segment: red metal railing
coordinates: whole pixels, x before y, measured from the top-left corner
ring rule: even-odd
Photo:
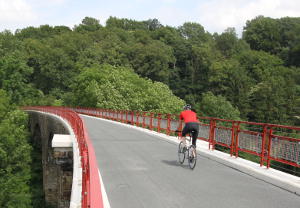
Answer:
[[[230,155],[233,156],[238,157],[240,152],[245,152],[249,154],[254,155],[260,158],[260,165],[269,168],[271,161],[275,161],[300,168],[300,128],[293,126],[287,126],[271,124],[250,122],[238,121],[206,117],[200,117],[201,122],[200,126],[199,139],[207,141],[210,149],[215,149],[216,144],[217,145],[225,147],[230,150]],[[73,108],[74,111],[84,114],[113,120],[138,126],[165,133],[168,135],[174,133],[177,128],[182,129],[182,124],[177,115],[153,113],[148,112],[126,111],[119,111],[91,108]]]
[[[81,159],[82,171],[82,208],[90,208],[88,207],[97,208],[103,208],[103,203],[101,191],[100,182],[98,171],[98,167],[95,156],[93,147],[91,144],[83,122],[77,113],[72,110],[68,108],[60,107],[44,107],[46,106],[40,107],[35,106],[33,107],[24,107],[23,110],[30,110],[46,112],[60,116],[68,122],[72,128],[76,137],[79,147]]]
[[[261,166],[265,165],[269,169],[271,161],[275,161],[300,168],[300,127],[238,121],[206,117],[200,117],[201,122],[200,126],[199,139],[207,141],[210,149],[215,149],[216,144],[229,149],[231,156],[238,157],[240,152],[244,152],[259,157]],[[94,151],[89,139],[83,123],[80,117],[75,112],[130,124],[156,131],[165,133],[168,135],[173,134],[178,128],[182,129],[183,125],[178,115],[164,114],[149,112],[127,111],[119,111],[91,108],[75,108],[51,107],[26,107],[25,110],[33,110],[51,113],[60,116],[69,122],[73,130],[78,142],[81,156],[82,170],[82,207],[103,207],[102,195]]]

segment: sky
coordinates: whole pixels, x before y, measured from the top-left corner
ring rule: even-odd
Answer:
[[[106,20],[111,16],[119,18],[126,18],[140,21],[157,18],[161,24],[176,27],[182,26],[185,22],[195,22],[201,24],[209,33],[222,33],[227,27],[234,27],[238,35],[241,35],[247,20],[250,20],[259,15],[272,18],[291,17],[300,17],[300,0],[118,0],[23,0],[0,0],[0,31],[9,30],[13,32],[17,29],[20,29],[32,26],[36,27],[47,24],[53,26],[64,25],[72,28],[76,25],[80,24],[84,17],[92,17],[100,20],[100,24],[105,25]]]

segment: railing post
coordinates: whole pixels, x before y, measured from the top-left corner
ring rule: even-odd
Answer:
[[[167,135],[170,135],[171,127],[171,115],[169,114],[167,114],[167,133],[166,131]]]
[[[214,144],[215,146],[214,142],[215,132],[216,123],[214,119],[211,119],[210,122],[210,128],[209,143],[209,149],[215,150],[214,149]]]
[[[150,114],[150,125],[149,126],[150,130],[153,130],[153,120],[154,114],[152,111]]]
[[[230,156],[233,156],[233,152],[235,152],[234,137],[235,139],[235,123],[233,120],[232,125],[232,127],[231,132],[232,130],[231,135],[231,139],[230,152]]]
[[[157,132],[161,133],[160,132],[160,130],[161,126],[160,128],[161,120],[161,114],[159,113],[157,118],[158,120]]]
[[[268,142],[269,142],[268,145],[267,160],[267,168],[271,167],[270,166],[270,159],[271,151],[272,139],[272,135],[273,131],[272,126],[270,130],[269,129],[269,134],[268,139],[269,137]]]
[[[136,126],[139,126],[140,122],[139,124],[139,120],[140,112],[138,110],[136,113]]]
[[[240,127],[240,123],[239,121],[236,129],[235,142],[235,157],[237,158],[239,154],[239,139]]]
[[[142,127],[145,128],[146,126],[145,120],[146,118],[146,112],[143,112],[143,116],[142,114],[143,120]]]
[[[131,125],[134,125],[134,113],[135,112],[131,111]]]
[[[261,153],[260,156],[260,166],[262,167],[264,163],[265,159],[264,161],[266,154],[265,156],[266,150],[265,152],[265,147],[267,132],[267,127],[265,124],[263,128],[262,139]]]

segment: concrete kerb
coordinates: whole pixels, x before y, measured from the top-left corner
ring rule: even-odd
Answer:
[[[260,180],[300,196],[300,177],[299,177],[282,172],[272,168],[267,169],[266,167],[262,167],[258,164],[241,158],[232,157],[228,154],[220,151],[214,150],[213,151],[208,149],[208,143],[199,139],[197,142],[197,151],[203,156],[224,165],[229,167]],[[101,118],[80,114],[84,116],[105,121],[135,129],[154,136],[164,139],[173,143],[179,144],[179,140],[174,136],[170,136],[143,128],[131,125]]]

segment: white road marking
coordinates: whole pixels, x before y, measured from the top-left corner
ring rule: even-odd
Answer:
[[[100,179],[101,189],[103,204],[104,208],[110,208],[110,204],[108,200],[107,194],[103,183],[102,177],[98,168],[99,177]]]

